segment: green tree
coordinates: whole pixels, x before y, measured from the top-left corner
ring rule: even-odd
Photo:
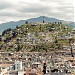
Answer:
[[[20,52],[23,47],[23,45],[22,44],[18,44],[16,49],[17,53],[19,50]]]
[[[74,39],[70,38],[72,39],[69,39],[69,44],[71,48],[70,47],[71,52],[71,56],[74,57],[73,52],[72,44],[74,43]]]

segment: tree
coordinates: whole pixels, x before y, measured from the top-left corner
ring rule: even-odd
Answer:
[[[18,29],[19,28],[17,24],[16,28]]]
[[[18,32],[17,31],[13,31],[12,36],[14,39],[18,34]]]
[[[70,38],[72,39],[69,39],[69,44],[71,48],[70,47],[71,52],[71,56],[74,57],[73,52],[72,44],[74,43],[74,39]]]
[[[46,74],[46,63],[44,63],[43,66],[43,73]]]
[[[59,23],[62,24],[62,22]]]
[[[57,24],[57,22],[54,23]]]
[[[44,18],[46,17],[43,17],[43,23],[45,23],[45,22]]]
[[[22,44],[18,44],[16,50],[17,52],[21,50],[23,47],[23,45]]]
[[[41,23],[39,29],[41,33],[42,30]]]
[[[26,21],[25,24],[28,24],[28,21]]]

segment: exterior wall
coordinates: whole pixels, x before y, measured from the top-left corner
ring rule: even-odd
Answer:
[[[15,61],[15,70],[22,70],[22,61]]]
[[[18,75],[24,75],[26,73],[23,71],[18,71]]]
[[[18,75],[18,71],[9,71],[8,75]]]
[[[15,70],[15,65],[13,65],[9,67],[9,71]]]
[[[3,69],[0,75],[8,75],[7,69],[9,68],[4,68],[6,69]]]

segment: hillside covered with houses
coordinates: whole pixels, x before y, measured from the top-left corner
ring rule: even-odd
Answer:
[[[73,46],[72,49],[73,47],[75,49],[74,45],[75,43],[75,29],[72,28],[63,24],[62,22],[56,22],[48,23],[44,22],[44,19],[42,24],[42,22],[40,22],[28,23],[28,21],[24,22],[26,23],[20,26],[16,26],[16,28],[14,29],[10,29],[12,28],[7,29],[2,32],[2,35],[0,35],[0,51],[5,52],[20,52],[18,51],[27,52],[34,52],[32,51],[37,52],[35,51],[40,52],[47,52],[59,50],[68,49],[68,50],[72,48],[71,47],[72,46]]]

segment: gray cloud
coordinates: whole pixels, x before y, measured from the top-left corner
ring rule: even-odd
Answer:
[[[62,10],[60,6],[58,9],[58,11],[61,11],[67,14],[67,13],[71,13],[74,14],[74,8],[72,7],[73,8],[66,7],[68,8],[64,7],[63,6]]]
[[[44,6],[38,5],[30,5],[32,6],[29,5],[28,7],[24,7],[20,9],[18,9],[19,12],[28,13],[26,12],[33,13],[39,13],[37,14],[42,13],[48,13],[49,9],[50,10],[52,9]]]
[[[29,18],[34,17],[45,15],[45,16],[58,18],[66,20],[70,20],[73,21],[74,13],[74,8],[72,2],[72,0],[35,0],[37,1],[33,0],[32,1],[28,0],[6,0],[8,1],[4,0],[0,0],[0,21],[2,22],[6,22],[8,19],[8,21],[13,20],[17,20]],[[71,17],[70,19],[68,18]]]
[[[8,1],[9,2],[1,0],[0,3],[0,10],[8,8],[12,6],[12,3],[11,3]]]

